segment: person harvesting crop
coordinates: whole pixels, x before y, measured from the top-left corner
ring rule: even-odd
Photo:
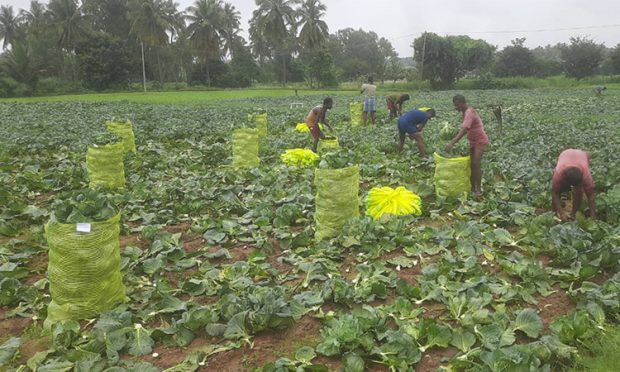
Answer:
[[[605,86],[595,86],[593,89],[594,92],[597,97],[601,97],[603,92],[604,90],[605,92],[606,88]]]
[[[552,207],[554,212],[559,216],[563,222],[569,219],[561,205],[561,194],[567,192],[572,188],[573,194],[573,201],[571,217],[574,217],[581,205],[582,198],[584,191],[588,199],[588,205],[591,218],[596,218],[596,209],[594,193],[594,183],[589,168],[589,157],[588,153],[582,150],[574,149],[567,149],[560,154],[552,178]]]
[[[471,180],[472,193],[478,198],[481,194],[481,179],[482,175],[481,164],[481,160],[484,152],[489,142],[488,137],[485,132],[483,123],[479,115],[473,108],[469,107],[464,96],[459,94],[453,97],[453,104],[456,110],[462,113],[463,119],[461,129],[457,134],[445,147],[446,151],[451,151],[455,144],[463,137],[467,134],[469,144],[471,160]]]
[[[410,99],[410,96],[407,94],[393,94],[388,96],[386,100],[387,102],[387,107],[390,112],[390,120],[394,118],[402,115],[402,106],[404,102]]]
[[[415,140],[421,157],[426,157],[425,146],[421,132],[429,119],[435,117],[435,110],[431,108],[424,110],[414,109],[406,113],[399,118],[398,123],[399,137],[398,152],[402,152],[406,135],[409,135],[410,139]]]
[[[330,97],[326,97],[323,101],[322,105],[319,105],[313,108],[308,114],[306,119],[306,123],[314,140],[312,148],[312,151],[316,152],[319,140],[325,138],[323,133],[320,128],[319,123],[325,124],[333,133],[333,130],[327,121],[326,116],[327,111],[333,107],[333,99]]]
[[[364,94],[363,120],[363,124],[366,125],[368,116],[370,112],[371,120],[373,125],[375,124],[376,102],[376,90],[377,88],[372,77],[368,77],[368,84],[363,84],[361,88],[360,94]]]

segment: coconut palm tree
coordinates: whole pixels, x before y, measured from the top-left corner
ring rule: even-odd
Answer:
[[[4,6],[4,5],[0,7],[0,38],[3,39],[3,49],[7,49],[7,46],[11,45],[15,42],[18,37],[20,24],[19,19],[13,12],[13,6]]]
[[[82,37],[87,29],[86,23],[86,19],[82,12],[81,6],[74,0],[51,0],[48,6],[48,10],[51,18],[51,24],[58,34],[57,43],[60,48],[67,50],[71,50]]]
[[[130,24],[130,34],[140,41],[142,53],[142,62],[144,91],[146,91],[146,76],[144,52],[144,43],[147,47],[165,45],[168,41],[168,35],[167,31],[171,29],[170,19],[166,12],[166,3],[161,0],[130,0],[128,4]],[[157,55],[157,63],[159,74],[159,80],[162,81],[162,71],[158,52]]]
[[[27,93],[31,93],[34,91],[38,78],[36,68],[28,46],[26,43],[15,43],[11,45],[11,50],[7,51],[0,59],[0,71],[14,80],[27,86],[31,90]]]
[[[170,35],[170,43],[172,43],[176,37],[180,35],[185,28],[185,17],[183,13],[178,10],[179,4],[171,0],[166,0],[163,5],[163,17],[168,24],[168,30],[167,30]]]
[[[254,56],[258,58],[260,65],[264,65],[265,59],[271,58],[272,54],[269,44],[265,36],[259,28],[258,19],[252,18],[249,23],[249,28],[248,30],[250,42],[250,48]]]
[[[236,46],[240,41],[240,36],[238,35],[240,31],[240,13],[234,6],[229,3],[225,3],[223,10],[223,25],[221,38],[223,42],[222,49],[223,54],[228,54],[232,57],[234,57]]]
[[[329,34],[328,27],[325,21],[321,20],[325,16],[326,6],[319,1],[321,0],[305,0],[300,3],[300,7],[297,12],[298,18],[297,27],[300,29],[298,37],[299,46],[304,50],[312,51],[323,45],[326,41]]]
[[[159,0],[130,0],[128,5],[130,22],[130,34],[137,38],[140,42],[152,45],[162,45],[167,43],[168,39],[168,35],[166,31],[170,28],[170,24],[166,18],[164,8],[164,2]]]
[[[128,0],[82,0],[83,8],[83,12],[92,16],[93,26],[96,30],[108,33],[120,38],[124,39],[129,36],[129,29],[130,27],[128,17]]]
[[[294,0],[256,0],[257,9],[253,12],[253,19],[258,32],[262,33],[272,48],[281,59],[282,63],[282,76],[283,84],[286,84],[286,62],[287,58],[290,53],[289,49],[291,36],[295,34],[296,18],[296,12],[293,8]]]
[[[206,67],[206,74],[207,84],[210,84],[210,77],[208,60],[221,57],[221,38],[224,33],[223,29],[225,24],[224,13],[221,0],[197,0],[194,4],[188,8],[186,18],[189,22],[187,29],[188,36],[191,44],[194,49],[200,56]]]
[[[43,31],[48,22],[47,11],[46,6],[38,1],[31,1],[29,10],[22,9],[20,12],[20,19],[24,22],[29,35],[39,36]]]

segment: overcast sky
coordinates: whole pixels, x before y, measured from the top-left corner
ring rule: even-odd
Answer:
[[[372,31],[390,40],[401,57],[412,56],[411,40],[426,30],[442,34],[466,34],[472,37],[483,39],[501,48],[517,37],[527,37],[526,45],[531,48],[559,42],[568,42],[570,36],[587,36],[612,48],[620,42],[620,0],[521,0],[513,1],[491,0],[434,0],[430,1],[402,0],[322,0],[328,6],[325,18],[331,32],[348,27]],[[242,27],[247,31],[248,21],[255,7],[254,0],[227,0],[239,10],[242,16]],[[30,0],[0,0],[1,5],[12,5],[16,8],[29,8]],[[194,0],[176,0],[183,10],[192,4]],[[572,29],[556,31],[540,31],[551,29]]]

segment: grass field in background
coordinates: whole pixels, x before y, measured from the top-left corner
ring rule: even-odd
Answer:
[[[2,99],[0,102],[17,102],[21,103],[44,102],[126,102],[160,104],[195,104],[206,103],[221,100],[229,100],[251,98],[278,97],[295,97],[295,89],[244,89],[242,90],[227,90],[193,91],[149,92],[145,93],[141,92],[108,93],[67,95]],[[333,90],[329,91],[313,90],[298,90],[298,96],[324,96],[336,93],[341,94],[358,94],[358,92],[337,91]]]
[[[342,83],[338,89],[305,89],[292,87],[284,88],[274,88],[264,87],[249,89],[182,90],[138,92],[89,93],[13,98],[0,98],[0,102],[32,103],[37,102],[123,102],[178,105],[176,104],[210,104],[220,101],[230,101],[246,99],[272,97],[290,97],[293,103],[296,96],[317,96],[317,102],[322,97],[335,94],[361,97],[356,83]],[[592,89],[593,81],[582,80],[578,85],[568,84],[572,80],[565,78],[546,79],[524,78],[504,78],[497,80],[509,85],[522,86],[517,89],[562,90],[569,90],[581,96],[593,95]],[[383,97],[396,92],[401,92],[415,95],[417,92],[430,90],[427,86],[411,83],[378,83],[377,97]],[[615,98],[620,96],[620,83],[603,84],[608,88],[603,97]],[[471,91],[474,80],[464,79],[456,83],[454,91]],[[563,86],[562,82],[567,84]]]

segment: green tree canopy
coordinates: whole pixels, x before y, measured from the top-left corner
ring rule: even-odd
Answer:
[[[355,30],[351,28],[347,28],[339,31],[329,37],[329,49],[334,58],[336,64],[342,71],[342,76],[348,80],[352,80],[362,76],[372,75],[377,77],[382,78],[389,59],[396,54],[392,45],[387,39],[381,38],[375,33],[362,30]]]
[[[456,49],[449,38],[426,32],[418,38],[414,40],[413,45],[415,53],[415,60],[423,80],[428,80],[434,88],[447,88],[452,87],[457,77],[458,68],[459,62]]]
[[[478,74],[491,65],[495,47],[482,40],[473,39],[467,36],[449,36],[443,37],[433,33],[425,33],[413,41],[415,54],[414,59],[419,69],[419,73],[424,80],[429,80],[432,86],[440,88],[451,88],[456,80],[470,73]]]
[[[599,67],[603,59],[603,46],[594,42],[590,39],[583,37],[570,37],[570,45],[564,45],[561,50],[561,56],[566,74],[577,79],[581,79],[588,76],[594,75]]]
[[[512,45],[505,47],[502,51],[498,53],[495,69],[495,73],[499,76],[531,76],[535,74],[536,66],[536,60],[531,50],[524,46],[526,38],[520,38],[512,40]]]
[[[609,57],[609,63],[611,71],[611,73],[618,74],[620,74],[620,44],[619,44],[610,52]]]

